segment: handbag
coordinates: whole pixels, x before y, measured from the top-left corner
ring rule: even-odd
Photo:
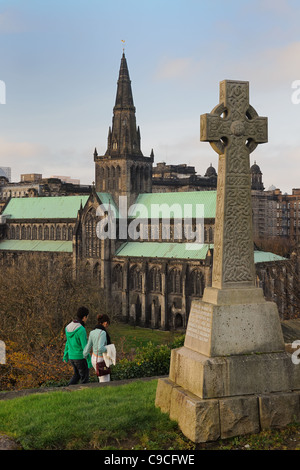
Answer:
[[[100,348],[97,348],[97,353],[96,370],[96,374],[99,378],[100,377],[107,375],[111,373],[110,367],[107,367],[105,361],[98,362],[98,349]],[[99,347],[101,332],[99,336],[98,347]]]
[[[110,367],[107,367],[104,360],[100,362],[97,362],[96,365],[96,375],[99,377],[103,377],[101,376],[107,375],[111,373]]]

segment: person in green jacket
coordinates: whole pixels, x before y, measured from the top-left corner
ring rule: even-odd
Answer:
[[[89,382],[89,368],[92,367],[90,355],[85,358],[83,355],[83,351],[87,343],[87,336],[85,328],[85,324],[89,314],[89,310],[85,307],[80,307],[77,312],[75,319],[67,325],[65,329],[66,337],[66,343],[63,357],[63,361],[66,362],[70,361],[73,367],[74,372],[72,377],[70,380],[68,385],[72,385],[77,384],[80,380],[80,383],[85,383]]]

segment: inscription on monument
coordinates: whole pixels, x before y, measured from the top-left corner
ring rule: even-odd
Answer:
[[[192,310],[188,324],[187,333],[190,337],[207,342],[209,341],[211,332],[212,310],[210,305],[206,305],[198,303],[194,303],[192,309]]]
[[[201,301],[193,301],[189,318],[187,329],[186,331],[185,346],[196,351],[201,352],[204,354],[208,354],[210,349],[212,328],[212,317],[213,307],[211,304],[205,303]]]

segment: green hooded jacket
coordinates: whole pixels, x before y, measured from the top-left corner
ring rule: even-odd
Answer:
[[[84,359],[83,351],[87,343],[87,336],[85,328],[78,322],[71,321],[73,322],[69,323],[65,329],[66,337],[67,341],[66,342],[63,358],[64,363],[69,361],[67,360],[73,360]],[[87,363],[89,368],[92,367],[90,354],[86,357]]]

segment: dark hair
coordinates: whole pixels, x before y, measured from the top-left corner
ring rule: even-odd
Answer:
[[[89,315],[89,309],[83,306],[81,307],[79,307],[77,312],[76,317],[78,320],[82,320],[83,318],[84,317]]]
[[[107,314],[100,314],[98,315],[97,316],[97,320],[99,324],[103,324],[104,322],[108,322],[108,324],[110,324],[110,320]]]

